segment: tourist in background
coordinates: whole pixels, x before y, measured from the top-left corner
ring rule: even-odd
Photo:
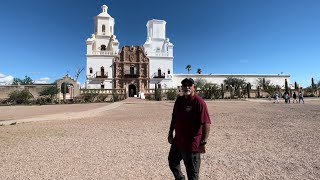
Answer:
[[[274,104],[275,103],[279,103],[279,96],[278,92],[275,92],[274,96],[275,100]]]
[[[304,98],[301,90],[300,90],[298,95],[299,97],[299,103],[302,101],[304,104]]]
[[[298,103],[297,98],[296,92],[294,92],[293,95],[293,104],[296,100],[296,103]]]

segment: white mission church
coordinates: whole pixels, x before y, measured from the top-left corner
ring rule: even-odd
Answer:
[[[177,88],[183,78],[190,77],[196,79],[202,78],[211,83],[222,84],[227,77],[234,77],[244,79],[253,86],[255,90],[258,78],[264,78],[279,86],[284,87],[285,79],[290,83],[290,75],[251,74],[174,74],[173,64],[174,56],[173,46],[166,34],[166,21],[153,19],[147,22],[147,36],[146,41],[143,46],[123,46],[120,50],[119,43],[114,32],[115,20],[107,13],[108,7],[103,4],[101,13],[94,18],[94,32],[91,37],[86,40],[87,47],[86,80],[86,89],[126,89],[130,96],[138,94],[139,92],[144,93],[147,89],[151,89],[155,88],[155,84],[162,88]]]

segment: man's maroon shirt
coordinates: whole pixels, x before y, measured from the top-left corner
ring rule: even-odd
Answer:
[[[206,124],[211,122],[208,111],[207,106],[203,99],[197,95],[195,95],[187,99],[183,96],[179,96],[175,102],[172,116],[174,124],[175,133],[174,144],[180,149],[187,152],[198,152],[199,150],[200,142],[202,137],[203,127]]]

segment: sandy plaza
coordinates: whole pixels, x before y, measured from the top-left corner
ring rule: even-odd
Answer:
[[[173,102],[167,101],[156,102],[130,98],[126,100],[115,103],[33,106],[0,106],[0,124],[12,123],[16,125],[0,125],[0,179],[111,179],[157,179],[161,180],[174,179],[168,166],[167,157],[170,147],[167,141],[167,135],[173,106]],[[209,112],[212,119],[212,125],[207,147],[207,153],[202,156],[200,179],[212,180],[229,179],[320,179],[320,100],[306,100],[306,104],[287,104],[283,102],[275,105],[272,101],[256,100],[249,101],[207,101]]]

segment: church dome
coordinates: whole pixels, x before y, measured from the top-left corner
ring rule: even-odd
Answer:
[[[100,8],[102,8],[102,12],[97,16],[101,17],[111,17],[107,12],[108,6],[104,5]]]

